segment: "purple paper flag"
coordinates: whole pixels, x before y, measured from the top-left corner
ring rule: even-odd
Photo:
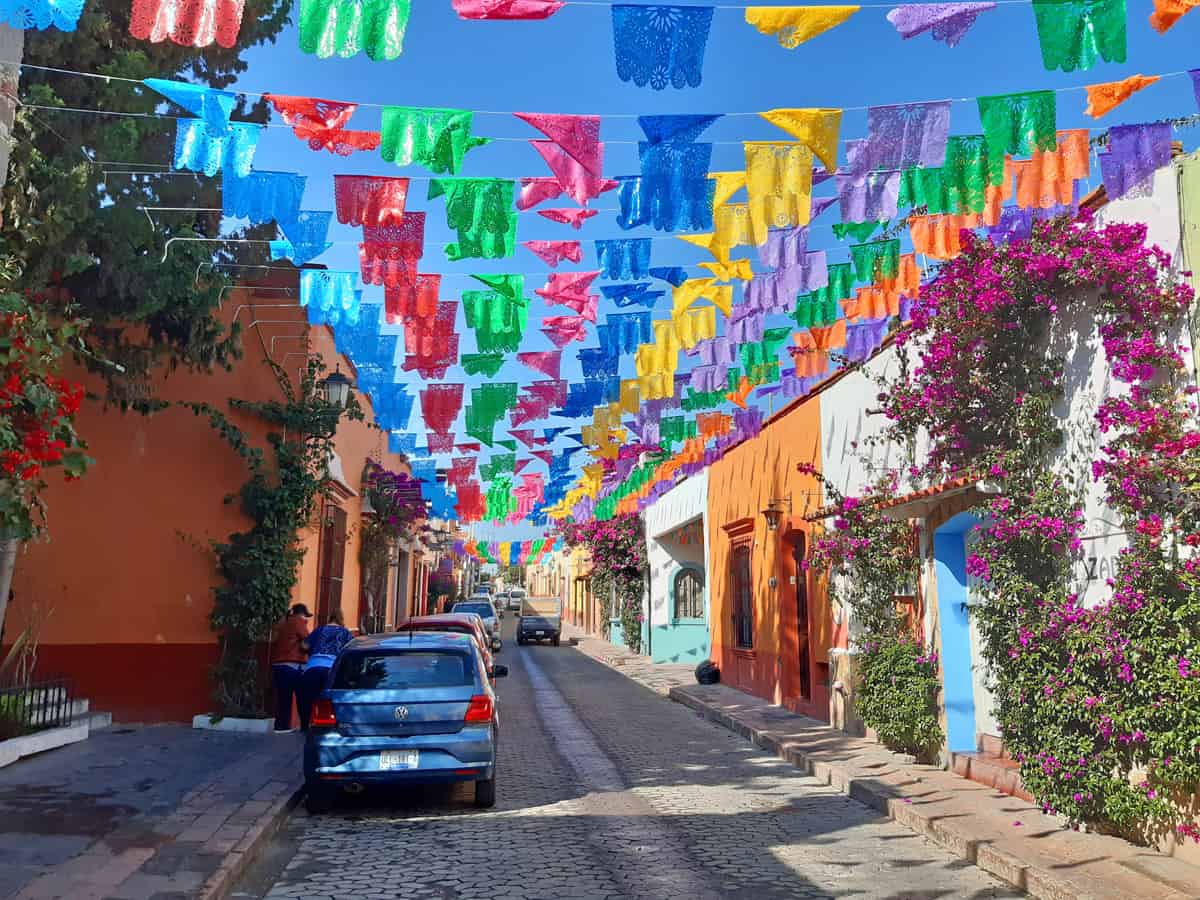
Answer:
[[[745,304],[751,308],[766,312],[790,312],[795,305],[797,295],[810,292],[827,285],[828,273],[823,267],[819,273],[804,266],[792,266],[771,272],[755,273],[745,289]],[[821,281],[821,284],[813,284],[812,281]]]
[[[870,107],[868,111],[868,134],[863,149],[867,169],[902,169],[918,166],[941,168],[944,164],[950,125],[951,101],[942,101]]]
[[[842,221],[846,223],[856,223],[891,219],[897,215],[901,172],[894,170],[888,171],[838,174],[837,179]]]
[[[1172,135],[1171,124],[1164,122],[1115,126],[1110,128],[1108,150],[1099,156],[1102,177],[1109,200],[1119,199],[1132,191],[1148,186],[1156,170],[1170,163]]]
[[[950,47],[955,47],[971,27],[980,14],[996,8],[996,2],[962,2],[956,3],[915,4],[898,6],[887,13],[887,18],[905,40],[931,30],[934,40],[943,42]]]

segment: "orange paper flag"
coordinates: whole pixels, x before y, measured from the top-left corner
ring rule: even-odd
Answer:
[[[1133,94],[1158,81],[1160,76],[1133,75],[1121,81],[1104,83],[1087,86],[1088,104],[1084,113],[1093,118],[1098,119],[1117,107]]]
[[[1154,0],[1155,9],[1149,18],[1150,25],[1160,33],[1164,33],[1168,30],[1181,18],[1190,11],[1200,5],[1200,0]]]

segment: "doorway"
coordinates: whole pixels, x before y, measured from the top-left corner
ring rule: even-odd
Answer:
[[[791,554],[791,579],[795,592],[797,632],[797,661],[799,678],[798,683],[800,697],[805,700],[811,699],[811,649],[809,605],[806,571],[804,564],[806,553],[806,535],[802,532],[794,532],[788,537]]]

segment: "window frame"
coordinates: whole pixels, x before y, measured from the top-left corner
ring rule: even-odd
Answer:
[[[672,623],[688,623],[703,622],[706,617],[706,597],[707,585],[704,571],[698,565],[684,565],[676,569],[671,578],[670,598],[671,619]],[[698,582],[698,591],[692,599],[698,607],[699,615],[680,615],[679,592],[679,585],[685,577],[690,577]]]
[[[755,624],[753,580],[753,551],[751,541],[736,541],[730,546],[729,563],[729,581],[733,627],[733,646],[735,650],[754,651]],[[740,577],[739,563],[744,556],[745,563],[744,577]]]

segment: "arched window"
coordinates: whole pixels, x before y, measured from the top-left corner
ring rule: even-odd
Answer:
[[[675,577],[672,590],[674,619],[699,619],[704,617],[704,577],[701,571],[691,568],[679,570]]]

